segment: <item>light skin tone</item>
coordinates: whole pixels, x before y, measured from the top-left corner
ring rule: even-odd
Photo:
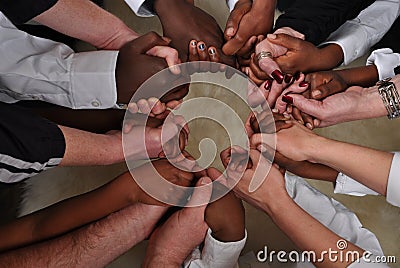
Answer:
[[[259,151],[252,149],[250,152],[251,167],[247,167],[239,183],[235,186],[234,191],[239,197],[261,210],[267,213],[275,223],[295,244],[300,250],[312,250],[316,252],[317,256],[321,256],[322,252],[332,248],[337,248],[336,243],[342,238],[331,231],[311,216],[294,202],[286,192],[283,175],[284,171],[279,169],[274,164],[268,173],[259,172],[255,169],[268,165],[268,160],[263,157]],[[352,262],[339,262],[331,263],[327,257],[321,262],[313,263],[318,267],[346,267]],[[249,192],[249,185],[254,176],[264,176],[268,174],[259,188],[253,192]],[[348,251],[357,251],[362,257],[363,250],[351,243],[348,243],[348,247],[343,251],[344,255]],[[210,175],[211,179],[223,178],[221,173],[215,170]],[[231,178],[227,177],[226,182],[228,185]],[[222,159],[223,163],[231,160],[226,160]],[[302,225],[302,229],[297,227]]]
[[[284,156],[297,161],[308,161],[314,163],[319,163],[330,167],[349,176],[362,184],[384,196],[386,195],[387,183],[393,155],[392,153],[385,152],[347,143],[336,141],[319,136],[305,127],[294,121],[292,127],[279,131],[276,135],[277,142],[276,149]],[[271,134],[254,134],[251,139],[252,145],[256,147],[263,143],[268,145],[268,140],[272,138]]]
[[[7,267],[103,267],[127,251],[135,245],[147,238],[160,218],[166,211],[166,207],[155,206],[140,204],[135,204],[112,214],[103,219],[57,238],[30,246],[0,254],[0,262]]]

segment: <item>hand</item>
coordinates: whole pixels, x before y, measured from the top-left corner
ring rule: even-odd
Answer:
[[[205,210],[207,205],[191,207],[191,204],[207,203],[210,199],[212,191],[211,180],[207,177],[202,177],[195,186],[203,186],[200,188],[196,188],[188,204],[189,207],[186,207],[173,214],[163,225],[154,231],[150,238],[147,249],[143,267],[180,267],[186,258],[194,248],[203,242],[208,226],[205,220]],[[206,185],[210,187],[203,187]]]
[[[342,61],[343,53],[338,45],[328,45],[321,49],[318,48],[309,42],[286,34],[271,34],[267,36],[267,40],[272,44],[285,47],[287,52],[275,59],[275,60],[282,70],[282,71],[287,73],[308,72],[331,69],[337,66]]]
[[[177,80],[180,69],[173,65],[181,63],[176,50],[166,46],[170,43],[153,32],[151,32],[124,45],[120,50],[118,56],[116,70],[116,81],[118,93],[117,100],[118,103],[128,104],[137,90],[142,84],[144,82],[153,75],[169,66],[172,73],[177,75]],[[182,88],[172,90],[168,93],[174,94],[173,99],[178,100],[182,99],[188,92],[185,87],[180,87]],[[140,96],[140,98],[159,97],[148,92],[148,95],[144,96]],[[164,103],[172,100],[167,96],[161,99]],[[180,94],[176,94],[178,90]]]
[[[137,183],[146,180],[146,184],[154,184],[154,187],[163,187],[159,184],[159,180],[165,180],[176,185],[185,187],[189,187],[191,183],[194,178],[194,174],[190,172],[182,170],[178,168],[173,165],[166,159],[160,159],[143,165],[139,167],[132,170],[132,174],[136,178],[134,179],[129,176],[132,181],[135,185],[137,190],[131,192],[136,192],[134,195],[134,200],[141,203],[146,204],[152,205],[167,206],[167,204],[162,203],[149,195],[138,186]],[[168,191],[168,189],[165,189],[165,194],[167,199],[172,203],[181,202],[178,200],[186,195],[183,193],[179,193],[176,191]]]
[[[154,6],[155,10],[161,21],[164,35],[172,39],[171,46],[177,49],[182,60],[186,61],[189,54],[188,51],[188,45],[191,40],[202,40],[209,46],[214,46],[218,50],[221,57],[221,62],[231,66],[235,66],[235,61],[234,57],[228,56],[222,53],[221,48],[224,41],[222,32],[214,18],[199,8],[198,8],[184,0],[156,0]]]
[[[183,117],[174,115],[168,113],[167,119],[163,119],[163,120],[139,114],[131,115],[125,119],[125,123],[123,127],[124,137],[124,150],[125,156],[133,160],[153,158],[168,156],[169,158],[177,157],[187,144],[189,129]]]
[[[320,100],[326,97],[333,95],[333,94],[345,91],[349,86],[342,77],[337,71],[320,71],[322,72],[317,72],[305,75],[305,81],[309,81],[311,86],[310,89],[310,96],[314,99]]]
[[[316,149],[314,147],[319,136],[307,128],[295,121],[291,121],[292,126],[281,130],[275,134],[268,134],[264,133],[252,135],[251,140],[251,148],[259,148],[259,146],[263,146],[266,148],[270,148],[270,146],[276,138],[276,150],[282,154],[282,155],[295,161],[307,161],[311,160],[312,156],[312,150]]]
[[[219,63],[221,60],[221,56],[218,50],[213,46],[207,48],[207,44],[202,41],[195,40],[191,40],[189,44],[189,54],[188,61],[191,62],[189,73],[201,72],[205,72],[210,71],[215,73],[219,70],[224,71],[225,67],[219,67],[216,65],[208,63],[209,62]]]
[[[300,110],[312,116],[318,120],[314,122],[315,127],[324,127],[334,125],[340,123],[357,120],[383,116],[387,114],[386,110],[377,90],[377,87],[365,88],[354,86],[341,93],[338,93],[321,100],[308,99],[301,95],[295,94],[289,94],[290,103],[297,107]]]
[[[247,0],[239,0],[230,14],[226,26],[224,33],[225,40],[227,41],[223,48],[223,52],[228,55],[233,55],[241,50],[252,36],[264,35],[270,32],[272,28],[274,17],[274,11],[276,3],[276,0],[257,0],[253,1]]]
[[[282,129],[291,127],[291,120],[290,122],[291,117],[286,114],[280,114],[272,111],[272,116],[268,111],[264,111],[260,113],[254,112],[250,113],[245,123],[245,128],[248,136],[250,139],[252,135],[256,133],[265,133],[272,134],[278,132]]]
[[[275,166],[271,166],[271,163],[265,158],[261,154],[258,150],[251,149],[249,153],[250,159],[252,163],[251,167],[246,169],[243,175],[233,190],[237,196],[244,200],[255,207],[269,213],[270,209],[269,206],[273,204],[283,196],[287,196],[284,179],[283,177],[284,171]],[[208,172],[212,180],[218,179],[222,181],[224,177],[220,172],[214,169]],[[253,180],[262,181],[261,185],[254,191],[250,191]],[[230,177],[224,179],[229,183]]]

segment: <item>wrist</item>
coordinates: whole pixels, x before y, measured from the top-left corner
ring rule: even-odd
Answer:
[[[120,132],[113,134],[98,134],[103,136],[103,143],[98,143],[102,145],[103,149],[106,156],[104,161],[105,161],[104,165],[109,165],[119,163],[124,161],[124,155],[123,151],[122,138]]]
[[[333,44],[329,44],[326,46],[318,49],[317,57],[317,61],[318,65],[308,71],[313,71],[330,70],[338,66],[343,62],[343,58],[344,58],[342,49],[339,45]]]
[[[334,141],[318,135],[315,135],[307,144],[306,149],[305,147],[303,151],[305,155],[305,160],[314,163],[321,163],[322,161],[323,156],[322,154],[324,150],[330,146],[330,142]]]
[[[277,191],[277,190],[272,191],[271,190],[269,194],[265,196],[264,201],[261,207],[263,211],[267,213],[270,217],[274,218],[275,215],[284,211],[287,203],[292,201],[291,197],[288,194],[285,188],[282,189]]]
[[[387,116],[388,113],[380,95],[379,94],[378,90],[378,86],[374,86],[372,87],[366,88],[361,92],[362,96],[358,106],[361,114],[363,115],[363,118],[359,118],[362,119],[374,118],[378,117]]]

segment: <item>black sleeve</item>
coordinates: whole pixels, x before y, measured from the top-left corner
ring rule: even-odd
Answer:
[[[58,165],[63,157],[65,150],[65,140],[61,129],[55,124],[34,114],[30,110],[19,107],[15,104],[8,104],[0,102],[0,175],[0,181],[9,183],[20,181],[36,174],[45,169]]]
[[[25,23],[33,18],[49,9],[56,4],[58,0],[27,0],[29,1],[23,0],[0,0],[0,10],[13,24],[17,25]]]
[[[374,0],[298,0],[286,10],[286,12],[279,17],[276,22],[275,28],[289,27],[305,35],[306,40],[316,45],[320,44],[323,41],[334,31],[346,21],[354,18],[364,9],[374,2]]]

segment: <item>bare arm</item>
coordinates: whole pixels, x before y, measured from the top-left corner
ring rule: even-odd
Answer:
[[[161,207],[138,204],[115,213],[102,220],[56,239],[39,244],[1,254],[0,257],[0,263],[6,267],[103,267],[144,239],[148,236],[156,223],[165,211],[165,208]]]
[[[112,14],[101,8],[89,0],[59,0],[52,8],[34,18],[34,20],[69,36],[85,41],[93,45],[98,48],[104,49],[117,50],[126,43],[138,37],[139,35],[118,18]]]

